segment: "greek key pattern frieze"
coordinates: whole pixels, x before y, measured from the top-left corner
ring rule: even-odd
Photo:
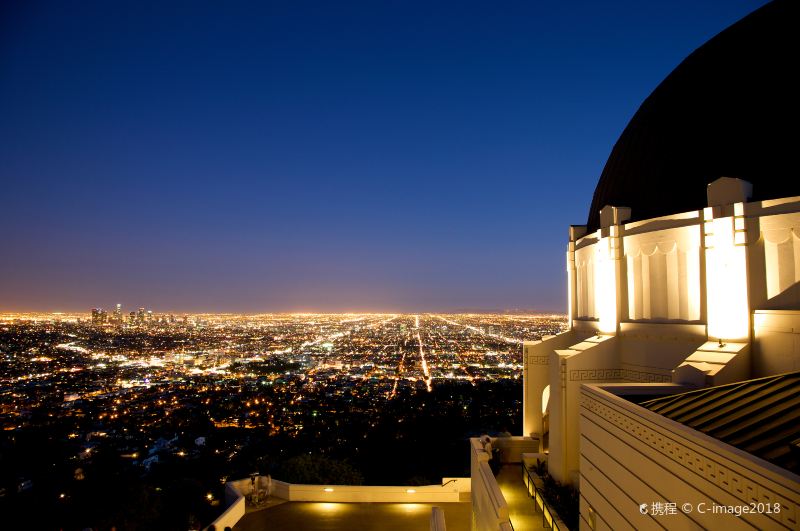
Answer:
[[[582,369],[580,370],[570,370],[570,373],[569,377],[570,381],[607,381],[621,378],[622,370],[620,369]]]
[[[636,382],[657,383],[667,383],[671,382],[671,375],[632,370],[628,369],[622,369],[622,377],[624,380],[628,380]]]
[[[527,356],[527,363],[530,365],[549,365],[549,356]]]
[[[751,503],[781,504],[781,513],[769,515],[773,519],[791,528],[795,528],[798,524],[799,505],[768,488],[759,484],[688,446],[676,441],[603,403],[599,400],[581,393],[581,406],[590,412],[602,418],[672,461],[702,477],[747,504]]]

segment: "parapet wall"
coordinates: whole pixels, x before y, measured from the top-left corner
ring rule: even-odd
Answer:
[[[460,501],[460,492],[469,492],[471,485],[470,478],[443,478],[442,484],[419,486],[383,486],[319,485],[295,484],[273,479],[269,483],[270,496],[291,502],[371,503],[455,503]],[[212,523],[218,529],[222,529],[226,526],[234,526],[245,513],[246,498],[253,493],[253,484],[257,490],[265,491],[268,483],[266,476],[257,476],[254,481],[247,478],[226,482],[225,497],[228,507],[222,515]]]
[[[798,529],[800,509],[800,478],[790,472],[614,395],[595,385],[584,385],[581,390],[580,501],[581,528],[604,529],[763,529]],[[758,512],[738,515],[714,512],[716,507],[755,508]],[[676,510],[666,513],[657,511],[669,504]]]

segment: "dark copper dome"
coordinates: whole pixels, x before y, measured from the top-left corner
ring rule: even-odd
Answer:
[[[631,207],[633,221],[707,207],[706,185],[722,176],[742,178],[753,183],[753,200],[800,195],[798,160],[800,156],[800,122],[798,114],[800,52],[800,0],[776,0],[754,12],[717,35],[686,58],[653,92],[642,104],[614,146],[595,190],[588,221],[590,231],[599,227],[599,210],[606,205]]]

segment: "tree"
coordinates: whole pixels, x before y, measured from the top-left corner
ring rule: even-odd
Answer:
[[[291,483],[306,484],[324,484],[359,485],[363,483],[363,476],[358,470],[346,461],[341,461],[314,454],[309,455],[300,455],[284,461],[279,467],[276,476],[280,479]]]

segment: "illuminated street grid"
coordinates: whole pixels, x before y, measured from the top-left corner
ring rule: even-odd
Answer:
[[[218,428],[258,429],[266,433],[294,437],[311,418],[324,414],[331,419],[356,411],[377,411],[401,394],[426,393],[446,381],[475,385],[480,382],[521,378],[521,340],[532,340],[564,330],[565,318],[558,315],[432,315],[331,314],[203,315],[182,316],[156,315],[141,310],[123,318],[122,313],[83,315],[50,314],[0,315],[0,427],[8,431],[44,423],[48,417],[71,426],[69,436],[81,441],[122,434],[139,442],[130,445],[130,460],[146,465],[144,452],[166,443],[158,437],[199,418]],[[193,449],[174,445],[168,449],[178,456]],[[234,456],[236,447],[218,450]]]

